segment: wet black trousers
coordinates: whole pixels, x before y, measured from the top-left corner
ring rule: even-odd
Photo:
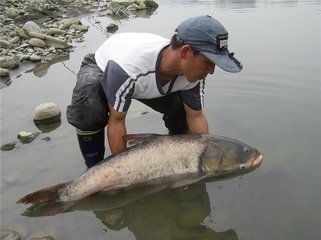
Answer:
[[[170,134],[181,134],[187,132],[186,116],[181,97],[180,93],[178,92],[163,97],[152,99],[140,99],[139,101],[150,107],[155,110],[163,114],[163,118],[165,125],[168,129]],[[87,167],[89,168],[93,166],[99,162],[104,159],[105,147],[104,143],[105,139],[105,132],[103,128],[99,131],[85,134],[81,131],[77,131],[78,142]]]
[[[84,59],[77,77],[76,85],[73,91],[71,104],[67,108],[67,118],[69,123],[77,128],[77,136],[81,152],[85,160],[87,167],[91,167],[96,164],[104,158],[105,148],[105,133],[104,129],[108,122],[108,106],[106,98],[100,82],[104,74],[97,65],[93,54],[87,54]],[[165,125],[168,129],[170,134],[179,134],[187,132],[186,116],[181,95],[179,91],[159,98],[151,99],[137,99],[142,103],[163,114],[163,118]]]

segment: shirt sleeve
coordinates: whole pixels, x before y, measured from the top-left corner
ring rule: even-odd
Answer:
[[[101,80],[101,84],[105,93],[106,97],[108,101],[113,107],[116,111],[121,112],[127,111],[129,108],[134,90],[135,85],[135,81],[118,65],[115,61],[109,60],[105,70],[103,78]]]
[[[204,79],[200,81],[199,82],[194,88],[187,90],[180,91],[183,99],[183,102],[186,104],[192,109],[197,111],[202,110],[202,109],[204,106],[204,98],[205,88],[204,90],[205,84],[205,79]]]

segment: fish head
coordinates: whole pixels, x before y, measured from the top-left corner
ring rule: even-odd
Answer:
[[[207,175],[209,177],[226,177],[230,176],[243,174],[251,171],[257,168],[262,163],[263,157],[258,150],[246,144],[241,142],[234,139],[224,137],[216,136],[208,136],[208,143],[203,155],[202,160],[202,164],[203,170]]]

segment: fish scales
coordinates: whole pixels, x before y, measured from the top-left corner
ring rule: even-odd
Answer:
[[[127,140],[131,139],[137,144],[107,158],[103,161],[90,169],[71,182],[63,183],[41,189],[25,196],[18,200],[19,203],[31,203],[66,202],[79,200],[97,192],[106,191],[116,192],[121,189],[128,189],[136,186],[149,185],[158,185],[154,187],[158,191],[165,188],[173,188],[191,184],[205,178],[218,178],[235,176],[239,174],[243,174],[254,170],[261,164],[263,157],[259,151],[242,142],[230,138],[206,134],[182,135],[178,135],[172,136],[166,135],[138,134],[131,138],[128,136]]]
[[[81,176],[60,192],[60,197],[64,202],[69,199],[80,198],[98,191],[105,190],[105,191],[124,188],[142,184],[155,184],[161,181],[162,183],[172,180],[172,176],[178,177],[190,174],[197,174],[199,170],[199,159],[200,154],[204,149],[207,143],[196,136],[190,136],[188,140],[179,137],[175,138],[166,136],[162,136],[151,140],[138,146],[133,147],[132,151],[120,153],[112,159],[88,170],[87,173]]]
[[[123,156],[120,160],[119,166],[123,169],[127,169],[127,175],[125,179],[129,180],[124,185],[128,185],[131,183],[148,182],[162,177],[166,177],[198,172],[199,166],[199,160],[200,154],[204,149],[206,145],[206,141],[199,141],[200,137],[191,137],[187,140],[180,137],[171,137],[163,136],[152,140],[143,146],[139,146],[133,151]]]

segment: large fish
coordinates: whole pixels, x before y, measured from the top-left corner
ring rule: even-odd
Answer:
[[[261,164],[263,157],[257,150],[245,144],[230,138],[205,134],[170,135],[143,134],[139,135],[129,135],[126,139],[131,139],[134,145],[116,154],[110,156],[100,163],[91,168],[74,180],[70,182],[60,184],[39,190],[20,199],[17,203],[40,203],[67,202],[79,200],[97,192],[108,192],[112,193],[116,191],[129,189],[139,186],[146,186],[154,185],[156,189],[161,190],[167,188],[175,188],[191,184],[206,178],[212,178],[223,177],[244,172],[251,171],[256,168]]]

